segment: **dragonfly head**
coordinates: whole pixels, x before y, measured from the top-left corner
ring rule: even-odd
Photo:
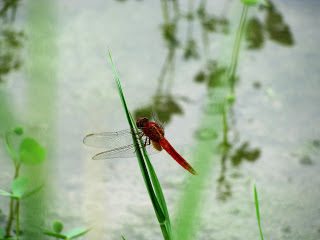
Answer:
[[[139,118],[136,122],[136,124],[139,129],[144,127],[145,124],[149,122],[149,119],[145,117],[143,117]]]

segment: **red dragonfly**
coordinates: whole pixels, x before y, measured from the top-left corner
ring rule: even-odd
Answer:
[[[83,141],[85,145],[100,148],[105,148],[110,150],[96,154],[93,158],[94,160],[103,159],[134,157],[135,155],[135,147],[132,141],[131,129],[121,131],[117,132],[106,132],[96,133],[90,134],[85,137]],[[141,148],[145,148],[149,154],[153,154],[159,152],[163,149],[170,155],[184,168],[194,175],[199,175],[182,156],[175,150],[164,136],[164,129],[160,123],[154,122],[150,122],[148,118],[142,117],[137,120],[136,123],[137,126],[140,131],[135,133],[138,139],[143,139],[144,144],[140,144],[140,140],[139,142]]]

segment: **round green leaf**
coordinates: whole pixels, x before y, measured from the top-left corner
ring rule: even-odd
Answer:
[[[24,130],[22,126],[18,126],[14,128],[13,131],[16,135],[21,136],[24,132]]]
[[[13,181],[11,187],[12,192],[14,196],[19,198],[24,194],[27,189],[29,185],[29,178],[27,177],[19,177]]]
[[[53,230],[57,233],[61,233],[63,229],[63,227],[64,227],[62,222],[57,220],[53,222],[52,226]]]
[[[20,148],[20,161],[27,164],[38,164],[44,161],[44,160],[46,156],[46,152],[45,150],[38,142],[31,138],[24,138],[21,143]]]

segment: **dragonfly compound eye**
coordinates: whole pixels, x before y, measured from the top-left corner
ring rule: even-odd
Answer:
[[[136,123],[137,127],[140,128],[144,127],[145,124],[149,122],[148,118],[144,117],[140,118],[136,121]]]

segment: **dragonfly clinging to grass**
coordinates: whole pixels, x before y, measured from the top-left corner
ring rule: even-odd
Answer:
[[[100,148],[105,148],[109,150],[102,152],[98,154],[93,157],[94,160],[103,159],[134,157],[135,155],[135,147],[132,141],[132,136],[131,129],[121,131],[117,132],[106,132],[96,133],[90,134],[85,137],[83,141],[85,145]],[[143,139],[142,144],[140,144],[140,148],[145,148],[149,154],[151,154],[159,152],[163,149],[184,168],[194,175],[198,174],[184,158],[175,150],[164,136],[164,129],[160,123],[154,122],[149,121],[149,119],[145,117],[140,117],[136,122],[139,132],[133,131],[138,139]]]

